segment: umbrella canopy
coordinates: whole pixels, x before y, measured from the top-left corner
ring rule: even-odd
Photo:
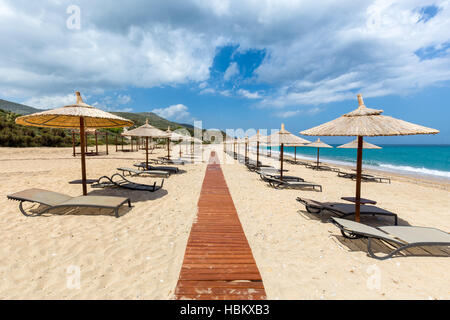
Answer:
[[[161,130],[149,124],[147,119],[145,124],[139,127],[129,131],[128,131],[122,135],[127,136],[140,137],[157,138],[167,138],[168,134]]]
[[[123,118],[93,107],[84,103],[80,93],[76,91],[77,103],[60,108],[41,112],[16,118],[16,123],[25,126],[33,126],[37,127],[77,129],[80,128],[80,118],[84,118],[84,128],[108,128],[129,127],[133,125],[132,121]]]
[[[260,144],[267,144],[269,143],[269,139],[268,136],[261,135],[259,130],[258,130],[256,135],[253,136],[248,139],[248,142],[251,143],[256,143],[257,145],[257,159],[256,166],[259,166],[259,149]]]
[[[179,134],[175,132],[171,131],[170,126],[169,126],[167,131],[165,132],[169,135],[170,139],[168,140],[170,144],[170,141],[177,141],[175,142],[187,141],[189,136]],[[179,154],[180,158],[182,157],[181,144],[180,145]],[[170,145],[168,147],[170,153]],[[169,160],[170,158],[170,154],[169,155]]]
[[[282,124],[282,126],[281,130],[273,134],[268,137],[269,145],[273,146],[277,146],[282,144],[285,145],[296,146],[294,145],[301,146],[309,143],[311,142],[307,140],[297,136],[293,134],[286,130],[284,124]]]
[[[85,133],[85,128],[110,128],[129,127],[133,125],[132,121],[123,118],[95,108],[83,102],[80,92],[76,92],[76,104],[70,105],[60,108],[37,113],[20,117],[16,119],[16,123],[21,125],[28,126],[55,128],[76,129],[80,129],[80,137],[84,137]],[[85,143],[83,138],[80,139],[81,148],[82,178],[83,195],[87,195],[86,174],[85,151]]]
[[[414,124],[387,116],[382,115],[383,110],[378,110],[367,108],[364,104],[363,97],[359,93],[358,97],[359,107],[355,110],[339,118],[308,130],[302,131],[301,134],[313,136],[358,136],[357,168],[355,218],[359,222],[360,214],[361,184],[362,162],[363,136],[390,136],[405,135],[428,134],[438,134],[438,130]]]
[[[358,147],[358,139],[357,139],[348,143],[337,147],[338,148],[357,149]],[[382,147],[366,142],[368,141],[363,141],[363,149],[382,149]]]
[[[146,123],[143,125],[139,127],[129,131],[127,131],[123,134],[124,136],[137,137],[145,137],[146,139],[146,169],[148,169],[148,165],[149,153],[148,155],[149,147],[149,138],[167,138],[168,134],[161,130],[153,126],[148,123],[148,119],[146,119]]]
[[[284,146],[287,145],[295,146],[304,145],[309,142],[309,141],[295,135],[286,130],[284,124],[281,125],[281,130],[269,136],[269,146],[280,146],[280,164],[281,168],[280,179],[283,180],[283,172],[284,152]]]
[[[301,132],[301,134],[312,136],[389,136],[406,135],[429,134],[435,134],[440,132],[434,129],[425,127],[387,116],[382,115],[383,110],[378,110],[367,108],[364,104],[362,96],[358,94],[359,107],[355,110],[339,118],[316,127]]]
[[[317,148],[317,168],[319,167],[320,161],[320,148],[333,148],[333,147],[323,142],[319,139],[317,141],[309,143],[310,144],[305,145],[305,147],[313,147]]]

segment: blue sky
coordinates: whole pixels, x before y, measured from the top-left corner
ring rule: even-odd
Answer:
[[[8,44],[8,50],[0,51],[0,97],[40,108],[55,108],[74,102],[74,90],[80,90],[88,103],[108,111],[154,112],[171,120],[186,123],[201,119],[204,128],[278,129],[283,122],[289,131],[295,133],[334,119],[357,108],[356,94],[362,93],[367,106],[384,110],[384,114],[441,130],[437,136],[385,137],[369,139],[376,143],[423,143],[450,144],[450,131],[448,124],[450,117],[450,4],[448,0],[362,1],[287,1],[220,0],[154,1],[134,0],[112,6],[107,0],[50,1],[0,0],[0,41]],[[329,143],[345,142],[352,138],[324,138]]]

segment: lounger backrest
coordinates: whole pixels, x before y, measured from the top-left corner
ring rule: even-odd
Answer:
[[[24,191],[13,194],[8,196],[8,198],[14,200],[34,202],[42,204],[49,206],[55,206],[65,202],[73,198],[69,196],[64,194],[63,194],[45,190],[41,189],[29,189]]]
[[[349,231],[361,235],[374,238],[384,239],[395,242],[399,243],[400,241],[392,236],[376,228],[365,225],[357,222],[339,218],[334,218],[329,218],[338,224],[344,231]]]
[[[387,226],[385,227],[378,228],[408,243],[446,243],[450,245],[450,234],[438,229],[433,228],[421,227],[399,226]]]

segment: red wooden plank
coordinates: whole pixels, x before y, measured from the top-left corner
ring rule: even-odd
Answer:
[[[176,299],[223,300],[266,299],[266,294],[262,280],[241,224],[217,157],[212,152],[210,162],[217,163],[208,165],[206,172],[198,205],[198,213],[191,230],[181,271],[175,294]]]

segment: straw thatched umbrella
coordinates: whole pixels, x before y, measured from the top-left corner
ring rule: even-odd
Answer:
[[[348,143],[337,147],[338,148],[354,149],[358,149],[358,139],[357,139]],[[363,149],[382,149],[382,147],[372,144],[366,141],[363,141]]]
[[[304,146],[312,142],[310,141],[294,135],[292,133],[291,138],[291,143],[286,143],[285,146],[294,147],[295,152],[294,156],[296,162],[297,148],[297,147]],[[270,148],[273,144],[271,142],[273,138],[275,142],[275,144],[278,137],[278,132],[277,132],[268,137],[269,141],[269,144]]]
[[[81,156],[82,178],[83,195],[87,195],[86,174],[85,149],[85,144],[84,137],[86,128],[113,128],[128,127],[133,125],[132,121],[120,117],[90,106],[83,102],[80,92],[76,92],[76,104],[70,105],[60,108],[41,112],[16,118],[16,123],[21,125],[28,126],[69,129],[80,129]]]
[[[148,152],[149,138],[167,138],[168,134],[163,131],[149,124],[147,119],[145,124],[144,125],[132,130],[126,132],[126,135],[132,137],[145,137],[146,141],[146,169],[148,169],[149,156]]]
[[[280,180],[283,180],[283,174],[284,152],[284,145],[297,145],[306,143],[310,141],[308,141],[299,137],[294,135],[285,129],[285,125],[283,123],[281,126],[281,130],[269,136],[269,145],[274,146],[280,146],[280,164],[281,168],[280,176]]]
[[[167,138],[168,146],[168,160],[170,160],[170,142],[173,141],[182,141],[184,138],[185,137],[181,135],[172,131],[169,126],[166,132],[168,136]],[[181,157],[181,147],[180,149],[180,159]]]
[[[333,147],[323,142],[319,139],[317,141],[310,143],[304,146],[307,147],[312,147],[317,148],[317,169],[319,166],[320,162],[319,160],[320,148],[333,148]]]
[[[348,143],[337,147],[337,148],[354,149],[358,149],[358,139],[357,139]],[[363,141],[363,149],[382,149],[382,147],[372,144],[366,141]]]
[[[266,144],[267,144],[268,140],[268,136],[261,135],[259,130],[258,130],[256,135],[255,135],[248,139],[248,142],[251,143],[256,143],[257,145],[257,159],[256,166],[259,166],[259,153],[260,145],[261,143]]]
[[[380,115],[384,111],[367,108],[364,104],[362,95],[358,94],[359,107],[355,110],[339,118],[308,130],[300,132],[301,134],[313,136],[358,136],[357,167],[356,191],[355,208],[355,217],[356,221],[360,221],[361,180],[362,168],[363,136],[389,136],[406,135],[429,134],[438,134],[438,130],[414,124],[387,116]]]

